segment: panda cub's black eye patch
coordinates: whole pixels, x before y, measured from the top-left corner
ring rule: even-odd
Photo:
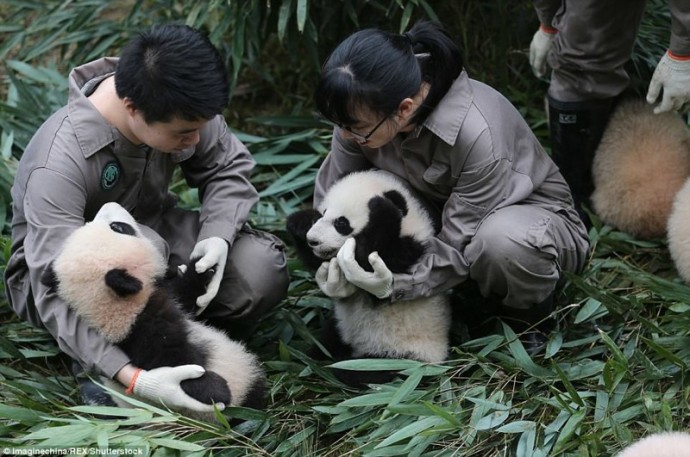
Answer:
[[[353,232],[353,230],[347,218],[342,216],[333,221],[333,225],[337,232],[343,235],[348,235]]]
[[[126,235],[134,236],[136,233],[133,227],[127,223],[121,222],[113,222],[109,224],[112,231]]]

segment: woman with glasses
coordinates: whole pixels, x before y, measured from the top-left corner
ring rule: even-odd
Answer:
[[[464,70],[460,49],[439,24],[419,22],[403,35],[375,29],[362,30],[343,40],[326,60],[316,92],[316,105],[321,114],[336,125],[331,150],[318,173],[314,197],[317,204],[334,181],[353,171],[374,168],[387,170],[406,180],[412,189],[438,211],[440,229],[422,258],[409,274],[395,274],[385,271],[367,272],[340,254],[338,276],[328,281],[348,281],[380,297],[398,302],[455,288],[464,299],[460,309],[500,316],[520,334],[527,349],[536,354],[543,346],[553,325],[554,294],[564,271],[578,272],[585,265],[589,244],[586,230],[578,216],[567,184],[518,111],[496,90],[470,78]],[[477,288],[482,297],[467,301],[467,291]]]

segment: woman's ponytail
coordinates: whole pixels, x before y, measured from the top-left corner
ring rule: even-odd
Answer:
[[[418,111],[412,121],[416,123],[423,121],[445,95],[453,82],[463,70],[463,62],[460,49],[448,34],[439,24],[428,21],[419,21],[409,31],[404,33],[403,37],[411,43],[413,50],[421,69],[422,79],[430,85],[430,90],[423,105]]]

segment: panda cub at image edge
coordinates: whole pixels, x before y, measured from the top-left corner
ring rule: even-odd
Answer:
[[[649,435],[631,444],[621,451],[616,457],[690,457],[690,434],[683,432],[657,432]]]
[[[426,242],[434,236],[434,226],[428,212],[400,179],[387,172],[379,170],[369,170],[349,174],[332,185],[317,208],[299,211],[288,216],[287,229],[294,239],[298,256],[309,269],[316,270],[324,262],[334,258],[340,248],[348,238],[353,237],[356,243],[355,258],[365,270],[373,271],[367,260],[370,253],[377,252],[392,273],[409,273],[411,268],[424,253]],[[334,298],[332,316],[323,332],[322,343],[336,361],[363,358],[404,358],[433,363],[443,362],[448,357],[451,314],[449,301],[445,294],[392,302],[388,299],[379,299],[364,290],[358,290],[346,298]],[[335,372],[346,384],[355,385],[389,381],[395,374],[387,372],[362,372],[339,370]]]
[[[641,239],[650,239],[666,235],[667,222],[672,211],[673,200],[690,175],[690,130],[679,114],[670,112],[654,114],[653,107],[643,100],[625,100],[616,108],[607,126],[595,154],[592,165],[592,175],[595,188],[591,196],[592,208],[604,223]]]
[[[43,274],[42,282],[51,288],[82,318],[109,341],[121,347],[135,365],[147,370],[163,366],[175,366],[198,363],[207,370],[201,378],[185,380],[180,384],[186,393],[204,403],[221,402],[229,406],[245,406],[260,408],[264,405],[265,377],[259,361],[243,344],[232,340],[223,332],[194,320],[183,309],[194,309],[195,303],[179,303],[178,297],[183,296],[189,300],[204,293],[206,282],[205,276],[196,274],[193,264],[187,267],[185,275],[178,278],[164,280],[167,264],[152,242],[143,236],[132,216],[117,203],[106,203],[92,221],[77,229],[66,239],[60,252]],[[123,393],[125,387],[108,379],[103,380],[110,387]],[[216,415],[184,411],[188,415],[212,420]],[[122,406],[131,406],[119,398],[113,399]]]

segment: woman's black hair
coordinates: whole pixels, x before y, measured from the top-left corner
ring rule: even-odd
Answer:
[[[115,74],[115,82],[117,94],[120,98],[129,98],[137,109],[141,111],[146,123],[166,122],[175,117],[191,121],[210,119],[224,110],[229,100],[229,82],[225,63],[216,49],[202,33],[188,26],[170,24],[156,27],[141,33],[127,44],[121,54]]]
[[[355,116],[360,108],[366,108],[378,114],[389,115],[394,114],[402,100],[417,94],[423,81],[429,83],[430,89],[424,101],[411,120],[412,123],[420,124],[437,105],[462,70],[463,66],[461,51],[441,25],[426,20],[417,23],[405,34],[397,34],[375,29],[366,29],[355,33],[347,38],[336,47],[323,66],[315,97],[316,109],[326,118],[340,125],[352,125],[358,121]]]

